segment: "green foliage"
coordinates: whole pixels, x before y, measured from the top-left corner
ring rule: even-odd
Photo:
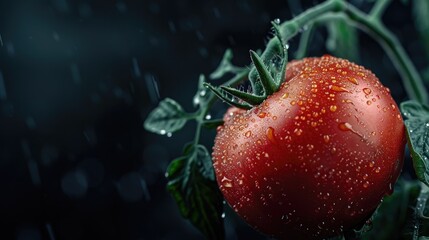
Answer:
[[[363,231],[359,233],[360,239],[367,240],[381,240],[404,239],[413,239],[415,218],[416,216],[415,207],[417,203],[417,198],[419,197],[421,190],[421,186],[419,182],[415,181],[407,181],[402,179],[397,182],[393,194],[385,197],[369,221],[371,225],[369,231]]]
[[[149,115],[145,121],[144,124],[145,129],[151,132],[163,135],[171,133],[180,130],[185,124],[188,120],[189,116],[177,102],[169,98],[167,98],[159,103],[158,107],[153,110]]]
[[[236,74],[242,71],[243,69],[232,64],[233,53],[232,52],[230,49],[227,49],[224,54],[222,59],[219,65],[216,70],[212,73],[210,74],[210,78],[213,79],[219,79],[223,77],[227,74],[229,73]]]
[[[195,145],[192,143],[187,146],[184,151],[183,156],[172,161],[168,167],[166,175],[169,181],[167,187],[168,190],[175,200],[183,217],[189,219],[193,225],[197,227],[205,236],[208,239],[224,239],[223,209],[222,196],[216,183],[210,156],[206,148],[201,145]]]
[[[219,126],[223,125],[223,120],[219,119],[213,119],[215,120],[210,120],[204,121],[203,126],[204,127],[208,129],[214,129],[218,127]]]
[[[244,109],[249,109],[260,104],[270,95],[277,91],[282,83],[285,79],[286,65],[288,61],[287,54],[287,46],[283,43],[280,31],[276,22],[273,22],[273,29],[276,34],[260,57],[255,51],[250,50],[250,55],[253,65],[249,74],[249,79],[252,89],[252,93],[250,93],[227,86],[216,87],[206,82],[205,86],[213,92],[217,96],[225,102],[233,106]],[[227,49],[227,51],[217,70],[212,74],[212,78],[218,78],[222,76],[232,68],[230,63],[232,56]]]
[[[334,55],[354,61],[358,60],[358,41],[356,27],[370,34],[386,51],[400,74],[409,97],[416,100],[401,104],[401,108],[406,118],[405,124],[407,129],[408,143],[413,159],[414,168],[419,179],[429,186],[429,150],[428,146],[429,108],[425,105],[428,97],[418,73],[398,40],[381,22],[381,17],[391,0],[378,0],[368,15],[342,0],[328,0],[311,8],[292,19],[281,24],[277,21],[273,22],[274,37],[269,41],[264,51],[251,52],[252,63],[247,67],[237,67],[232,64],[232,50],[226,51],[219,66],[209,77],[213,80],[218,80],[232,74],[230,79],[216,87],[206,82],[204,75],[200,75],[197,92],[193,99],[194,105],[197,109],[195,113],[187,114],[178,103],[171,99],[164,99],[149,115],[144,124],[146,130],[159,134],[167,134],[181,129],[188,120],[195,120],[197,124],[193,142],[186,146],[182,156],[172,161],[167,170],[168,190],[176,202],[183,217],[187,219],[209,239],[224,239],[223,210],[223,199],[216,183],[210,155],[205,147],[199,143],[202,128],[212,129],[224,123],[221,119],[209,120],[205,117],[215,101],[217,96],[228,104],[245,109],[249,109],[259,104],[270,94],[278,90],[285,77],[286,64],[288,63],[287,42],[299,32],[303,33],[296,56],[300,58],[305,57],[314,29],[320,25],[328,27],[328,38],[326,46]],[[348,232],[343,236],[332,238],[337,240],[354,239],[404,239],[421,240],[428,239],[429,234],[428,209],[426,202],[429,196],[428,187],[417,182],[403,180],[396,185],[394,194],[385,198],[371,219],[372,228],[367,225],[359,231]],[[427,11],[429,3],[425,0],[414,1],[416,21],[423,39],[428,37]],[[236,90],[237,85],[248,78],[252,92]]]
[[[421,181],[428,185],[429,185],[429,117],[429,108],[426,106],[414,101],[408,101],[401,104],[401,109],[405,117],[406,117],[405,124],[407,130],[408,144],[412,156],[414,168],[417,176]]]

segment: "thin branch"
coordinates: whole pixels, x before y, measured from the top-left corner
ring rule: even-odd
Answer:
[[[309,44],[313,33],[313,24],[309,24],[307,28],[308,29],[305,29],[301,35],[300,41],[299,43],[299,47],[295,55],[296,60],[297,59],[300,59],[306,56],[308,49]]]
[[[406,91],[410,98],[425,104],[428,104],[428,96],[421,78],[404,49],[398,40],[381,22],[378,18],[373,18],[351,5],[339,0],[329,0],[324,3],[307,10],[293,19],[280,24],[282,37],[285,43],[286,42],[297,34],[299,30],[308,25],[314,23],[317,19],[325,17],[326,18],[334,13],[343,12],[347,17],[350,22],[369,34],[383,47],[394,64],[400,74]],[[381,13],[383,5],[380,4],[377,8],[379,8]],[[384,0],[383,2],[385,5],[388,0]]]
[[[391,0],[378,0],[374,5],[369,14],[370,17],[376,19],[381,19],[381,18],[389,4],[390,4]]]

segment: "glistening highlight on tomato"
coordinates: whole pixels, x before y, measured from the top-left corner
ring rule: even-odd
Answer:
[[[227,201],[238,214],[249,224],[262,232],[275,237],[290,239],[316,239],[341,234],[343,230],[354,227],[369,217],[386,194],[390,194],[402,167],[405,141],[405,131],[401,115],[388,89],[382,85],[374,74],[362,67],[345,60],[329,56],[318,58],[309,58],[289,63],[286,72],[286,80],[277,92],[267,98],[261,105],[247,111],[236,111],[218,130],[213,150],[213,160],[218,184]]]

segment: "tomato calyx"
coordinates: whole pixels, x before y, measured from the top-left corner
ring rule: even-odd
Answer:
[[[286,72],[286,66],[288,62],[287,45],[283,43],[282,37],[279,30],[279,26],[277,21],[272,22],[274,34],[273,41],[269,42],[264,52],[260,56],[254,51],[250,49],[250,56],[252,63],[250,72],[248,74],[248,78],[250,82],[251,92],[239,90],[231,86],[221,86],[217,87],[205,82],[204,86],[212,91],[214,94],[225,102],[236,107],[247,110],[259,105],[269,96],[278,91],[285,78]]]

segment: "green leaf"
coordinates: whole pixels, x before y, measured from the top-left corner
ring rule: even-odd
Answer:
[[[235,66],[232,63],[233,54],[231,50],[232,49],[227,49],[225,52],[223,57],[219,65],[216,70],[212,73],[210,74],[210,78],[213,79],[217,79],[221,78],[228,73],[232,73],[236,74],[241,71],[242,71],[242,68]]]
[[[212,120],[205,120],[203,123],[203,127],[210,129],[212,129],[216,128],[221,125],[223,125],[224,121],[221,119],[214,119]]]
[[[168,167],[166,175],[169,181],[167,185],[167,189],[175,200],[183,217],[187,219],[204,234],[207,239],[224,239],[223,206],[223,198],[215,180],[215,175],[210,156],[207,150],[204,146],[191,144],[186,147],[184,152],[184,156],[172,161]]]
[[[261,96],[262,95],[266,96],[278,91],[281,84],[285,79],[286,66],[288,61],[287,44],[283,42],[283,38],[281,34],[280,28],[277,22],[273,21],[272,23],[275,36],[269,41],[264,52],[260,55],[252,51],[250,51],[253,66],[249,74],[249,79],[252,86],[253,94]]]
[[[195,95],[194,94],[193,102],[194,106],[199,106],[197,105],[205,106],[208,102],[209,101],[211,96],[211,92],[209,91],[207,91],[207,89],[204,85],[204,84],[206,81],[206,79],[204,75],[200,73],[198,85],[198,89]]]
[[[251,109],[253,106],[245,102],[240,102],[236,100],[236,97],[228,93],[224,90],[221,88],[212,86],[212,85],[208,83],[204,83],[204,86],[208,88],[210,90],[218,97],[225,102],[231,105],[232,106],[243,109]],[[229,96],[229,95],[233,96],[233,98]]]
[[[366,226],[363,231],[357,232],[357,234],[361,239],[368,240],[374,240],[409,239],[413,239],[411,235],[414,230],[414,223],[419,220],[416,219],[415,208],[421,190],[420,183],[416,181],[399,180],[396,184],[392,195],[385,197],[369,221],[372,226]]]
[[[345,19],[338,19],[334,21],[330,21],[327,25],[328,34],[328,38],[326,42],[326,46],[329,51],[334,55],[338,57],[344,58],[354,62],[359,62],[359,56],[358,52],[359,48],[358,38],[358,34],[356,29],[348,24]]]
[[[271,61],[272,63],[271,68],[271,72],[273,73],[275,81],[276,81],[277,89],[276,87],[277,91],[284,80],[285,82],[286,70],[286,66],[288,62],[288,54],[287,47],[288,49],[287,43],[282,42],[284,38],[282,35],[279,24],[277,22],[273,21],[272,23],[274,32],[275,33],[275,37],[273,41],[274,43],[273,47],[275,52],[277,53],[273,59]]]
[[[254,106],[257,105],[261,104],[265,99],[267,97],[263,96],[258,96],[251,93],[249,93],[233,88],[225,86],[221,86],[220,88],[225,91],[234,96]]]
[[[159,104],[148,116],[144,123],[144,128],[149,131],[162,135],[174,132],[181,129],[185,124],[189,118],[189,116],[177,102],[169,98],[167,98],[162,101]]]
[[[257,72],[261,83],[264,89],[265,93],[265,95],[270,95],[276,91],[276,85],[267,67],[263,61],[258,55],[257,53],[251,50],[250,51],[250,55],[253,63]]]
[[[408,101],[402,103],[400,107],[405,117],[405,125],[407,130],[408,146],[409,146],[413,161],[413,165],[417,176],[421,181],[428,185],[429,185],[429,117],[429,108],[415,101]]]

